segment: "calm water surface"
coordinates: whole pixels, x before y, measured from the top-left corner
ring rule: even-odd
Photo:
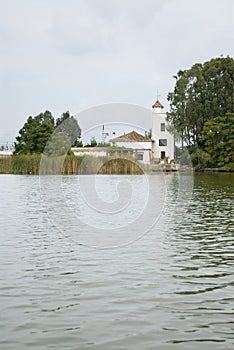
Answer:
[[[167,188],[163,210],[160,221],[143,237],[129,245],[116,249],[90,249],[64,237],[49,218],[41,196],[39,180],[38,176],[28,176],[0,175],[1,198],[0,203],[0,244],[0,348],[4,350],[11,349],[52,349],[63,350],[94,349],[98,350],[145,349],[234,349],[234,324],[233,309],[234,305],[233,202],[234,175],[229,174],[195,176],[191,199],[186,205],[178,204],[176,175],[170,175],[166,178]],[[64,177],[64,182],[71,189],[77,185],[77,176]],[[101,184],[105,188],[108,177],[102,176]],[[157,185],[157,175],[149,180]],[[130,229],[135,230],[133,222]],[[65,224],[69,227],[69,220]]]

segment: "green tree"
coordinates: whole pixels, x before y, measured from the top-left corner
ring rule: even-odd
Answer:
[[[34,117],[30,116],[27,120],[23,127],[19,130],[19,134],[16,138],[14,154],[22,154],[43,153],[46,145],[52,134],[59,134],[56,139],[53,139],[55,144],[59,147],[59,142],[55,141],[57,140],[63,141],[62,140],[60,135],[65,134],[71,145],[75,144],[78,139],[79,139],[81,134],[81,130],[76,119],[67,112],[62,114],[62,116],[55,121],[50,111],[46,111]],[[57,153],[63,152],[64,144],[63,142],[61,144],[61,150]]]
[[[70,140],[69,139],[66,133],[62,132],[56,132],[52,134],[46,145],[44,150],[44,154],[51,157],[57,157],[66,155],[69,150],[71,146]]]
[[[54,130],[54,119],[50,111],[46,111],[43,113],[41,113],[35,117],[30,116],[27,120],[23,127],[19,131],[19,136],[16,137],[15,147],[14,154],[23,154],[42,153],[47,142]]]
[[[83,143],[82,140],[78,140],[75,144],[74,148],[75,147],[81,147],[79,148],[83,147]]]
[[[97,146],[97,142],[95,138],[96,137],[92,137],[90,141],[90,144],[86,144],[85,147],[96,147]]]
[[[202,135],[201,142],[202,140],[204,150],[210,155],[211,165],[217,167],[222,167],[228,164],[234,164],[234,113],[229,113],[221,117],[219,116],[211,120],[206,122],[202,131]]]
[[[63,113],[61,117],[57,119],[56,124],[56,132],[62,132],[66,134],[70,141],[72,146],[75,146],[78,140],[81,136],[81,130],[76,119],[72,116],[71,116],[69,111]]]
[[[198,145],[200,140],[202,130],[206,122],[220,115],[224,115],[229,112],[234,112],[234,59],[230,57],[215,58],[203,64],[198,63],[193,65],[191,68],[183,71],[181,69],[175,77],[176,83],[173,92],[168,93],[168,100],[170,103],[170,112],[167,116],[168,121],[173,125],[175,129],[180,135],[181,139],[185,141],[187,145]]]

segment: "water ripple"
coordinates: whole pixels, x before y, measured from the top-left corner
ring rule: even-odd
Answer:
[[[0,347],[5,350],[22,349],[50,349],[63,350],[94,349],[98,350],[145,349],[192,349],[217,350],[234,348],[234,324],[233,320],[234,302],[233,294],[234,276],[233,246],[234,242],[233,227],[233,175],[222,174],[217,176],[195,176],[193,195],[186,212],[179,207],[174,213],[176,194],[175,182],[167,178],[168,188],[165,208],[160,222],[148,234],[131,246],[112,251],[95,251],[75,244],[60,235],[48,218],[41,201],[38,176],[1,176],[0,226],[2,229],[0,235],[0,305],[1,309],[0,330]],[[69,185],[76,187],[76,177],[69,177]]]

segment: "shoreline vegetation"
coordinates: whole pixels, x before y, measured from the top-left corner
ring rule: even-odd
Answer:
[[[56,174],[60,175],[97,174],[106,174],[140,175],[147,173],[162,171],[171,171],[171,169],[167,169],[163,167],[158,167],[156,171],[155,168],[148,166],[147,167],[142,165],[132,158],[119,158],[95,157],[86,155],[84,156],[76,156],[72,154],[69,154],[65,156],[51,157],[47,157],[42,154],[29,154],[23,155],[14,155],[0,158],[0,174],[32,175],[52,175]],[[216,172],[234,172],[233,166],[226,166],[228,167],[216,168],[206,168],[200,169],[192,168],[197,172],[215,173]],[[180,170],[183,171],[183,165],[180,165]]]
[[[142,166],[132,159],[118,158],[108,159],[104,157],[81,156],[69,155],[57,157],[46,157],[41,154],[31,154],[29,155],[16,155],[0,158],[0,174],[34,175],[51,175],[55,174],[62,175],[89,174],[129,174],[140,175],[144,173],[144,170]]]

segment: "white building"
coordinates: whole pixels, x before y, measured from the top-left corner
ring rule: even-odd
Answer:
[[[145,164],[150,164],[152,161],[152,140],[149,138],[140,134],[135,131],[133,131],[128,133],[112,139],[110,141],[112,146],[122,147],[133,150],[133,155],[135,159]]]
[[[74,155],[79,156],[89,155],[95,157],[104,157],[108,156],[108,149],[103,147],[74,147],[70,149],[73,151]]]
[[[151,108],[153,108],[152,115],[152,134],[153,148],[152,146],[153,160],[158,161],[165,159],[171,160],[174,159],[174,136],[167,130],[168,126],[166,119],[166,113],[163,113],[162,109],[164,108],[158,99]]]
[[[13,151],[9,150],[4,150],[0,151],[0,158],[7,157],[9,157],[13,155]]]
[[[116,146],[115,154],[122,154],[123,150],[130,150],[135,159],[145,164],[150,164],[163,162],[167,163],[174,159],[174,137],[168,130],[168,125],[166,119],[166,113],[162,113],[163,106],[158,99],[151,108],[153,108],[152,115],[152,134],[151,138],[142,135],[134,131],[122,135],[109,140],[112,146]],[[114,152],[113,148],[111,153],[108,148],[97,147],[92,148],[71,148],[75,155],[83,155],[88,154],[95,157],[105,156],[108,157]]]
[[[111,140],[111,144],[120,147],[130,148],[134,150],[135,158],[140,161],[146,164],[163,161],[170,162],[174,157],[174,137],[168,130],[168,125],[166,119],[166,113],[163,113],[162,109],[164,108],[162,104],[157,100],[152,107],[153,108],[152,115],[152,135],[151,139],[148,138],[134,131],[127,134],[122,135]]]

